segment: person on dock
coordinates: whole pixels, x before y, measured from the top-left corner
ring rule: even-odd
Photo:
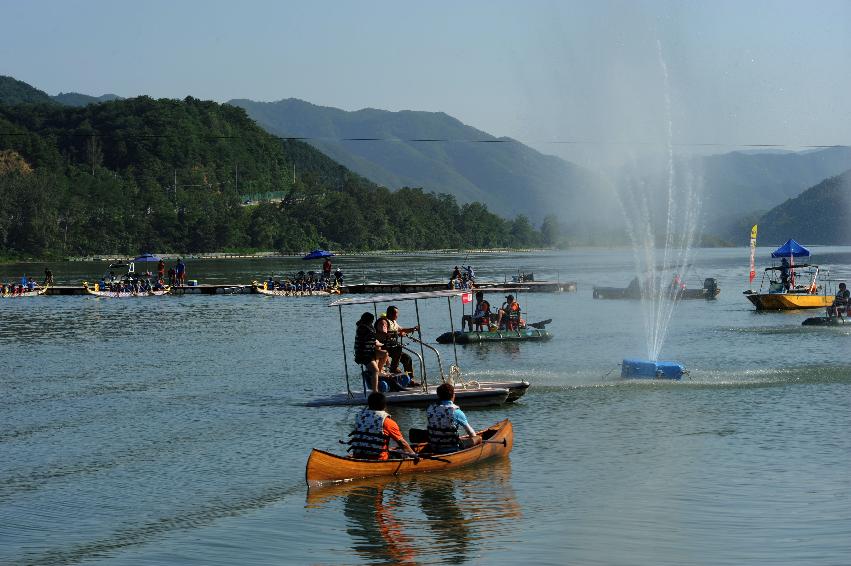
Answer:
[[[481,444],[482,439],[470,425],[464,412],[454,403],[455,397],[454,387],[448,383],[444,383],[437,387],[437,403],[430,405],[427,410],[427,424],[430,446],[433,453],[447,453]],[[467,434],[463,436],[459,435],[459,430],[464,430]]]
[[[506,330],[515,330],[519,327],[521,311],[520,305],[515,300],[513,295],[510,294],[505,297],[506,301],[498,311],[498,315],[497,327],[502,328],[504,323]]]
[[[181,286],[185,285],[186,273],[186,266],[182,259],[178,257],[178,261],[175,267],[175,272],[177,284]]]
[[[399,372],[399,364],[401,363],[406,373],[413,379],[413,367],[412,358],[407,354],[403,350],[401,338],[419,329],[418,326],[406,328],[400,327],[397,321],[399,312],[397,307],[392,305],[387,308],[386,314],[382,315],[376,322],[375,326],[377,339],[384,344],[387,351],[390,357],[390,373],[395,374]],[[411,385],[417,387],[418,383],[412,382]]]
[[[374,393],[379,391],[379,375],[381,370],[386,364],[390,354],[383,348],[383,344],[377,340],[375,327],[373,326],[374,314],[364,311],[356,326],[356,332],[354,344],[355,362],[362,365],[366,366],[370,374],[370,388]]]
[[[54,280],[52,272],[49,268],[45,268],[44,274],[45,274],[44,284],[42,284],[46,287],[54,284]]]
[[[367,407],[360,410],[355,417],[355,427],[351,433],[349,442],[353,457],[362,459],[389,460],[389,441],[394,441],[405,453],[415,456],[416,454],[402,434],[397,423],[390,416],[386,411],[386,396],[379,392],[374,392],[369,395]]]
[[[452,289],[456,288],[460,288],[462,284],[462,276],[460,268],[456,265],[454,268],[450,278],[449,284],[449,288]]]

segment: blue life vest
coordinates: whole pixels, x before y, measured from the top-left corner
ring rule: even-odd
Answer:
[[[427,412],[427,426],[429,437],[429,442],[434,453],[441,453],[457,451],[461,446],[460,439],[458,433],[458,426],[454,418],[454,412],[458,407],[453,404],[446,405],[440,404],[435,404],[428,407]]]

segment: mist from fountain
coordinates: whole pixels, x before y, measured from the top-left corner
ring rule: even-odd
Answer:
[[[658,60],[664,84],[666,139],[658,156],[660,169],[665,172],[661,179],[626,172],[619,186],[618,195],[625,221],[625,225],[632,247],[636,275],[640,284],[647,354],[648,360],[657,361],[667,336],[671,321],[681,294],[671,291],[675,275],[683,282],[689,271],[691,255],[699,234],[699,178],[695,176],[687,160],[675,160],[673,140],[673,123],[668,69],[663,54],[661,43],[657,41]]]

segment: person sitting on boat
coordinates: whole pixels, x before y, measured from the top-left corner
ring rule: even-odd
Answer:
[[[847,288],[846,283],[842,282],[839,284],[839,288],[835,296],[834,301],[832,306],[828,307],[828,316],[830,317],[841,316],[848,311],[849,306],[851,306],[851,292]]]
[[[383,343],[390,357],[390,374],[398,373],[400,361],[407,375],[413,378],[413,367],[412,358],[403,351],[403,347],[401,342],[401,338],[419,329],[418,326],[406,328],[400,327],[397,321],[399,312],[396,306],[390,305],[385,313],[376,321],[375,327],[377,340]],[[415,387],[420,385],[412,381],[410,385]]]
[[[491,315],[489,302],[485,299],[482,291],[478,291],[476,294],[476,303],[473,315],[473,324],[475,325],[476,331],[481,332],[484,326],[485,330],[489,329]]]
[[[438,402],[429,406],[427,410],[427,426],[431,451],[438,454],[451,452],[481,444],[482,439],[470,425],[464,412],[454,403],[455,397],[454,387],[448,383],[442,383],[436,390]],[[459,429],[467,433],[463,436],[459,435]]]
[[[354,346],[355,362],[362,365],[366,366],[370,374],[370,390],[377,392],[379,387],[379,376],[380,370],[387,362],[390,354],[383,348],[383,344],[377,340],[375,329],[373,325],[374,315],[368,312],[364,312],[357,324]]]
[[[521,310],[519,304],[514,300],[514,296],[510,294],[505,297],[506,301],[498,311],[499,316],[498,317],[497,325],[500,329],[504,326],[507,330],[516,330],[519,326],[521,315]]]
[[[334,273],[334,283],[337,288],[343,284],[343,273],[340,268],[337,268]]]
[[[416,454],[403,436],[397,424],[386,411],[386,397],[381,392],[372,392],[367,399],[368,406],[360,410],[355,417],[355,428],[350,434],[349,442],[352,453],[352,457],[362,459],[389,460],[389,443],[391,439],[407,453],[412,455]]]

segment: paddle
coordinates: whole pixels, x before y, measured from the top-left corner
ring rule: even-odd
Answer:
[[[433,460],[445,463],[451,463],[451,461],[446,459],[433,456],[426,455],[420,454],[412,454],[407,452],[396,450],[388,450],[388,453],[393,455],[400,456],[404,459],[414,460],[416,464],[419,459]],[[341,444],[349,444],[348,442],[341,440],[337,440]]]
[[[544,329],[546,325],[551,323],[553,319],[548,319],[534,323],[528,324],[528,326],[538,329]]]

